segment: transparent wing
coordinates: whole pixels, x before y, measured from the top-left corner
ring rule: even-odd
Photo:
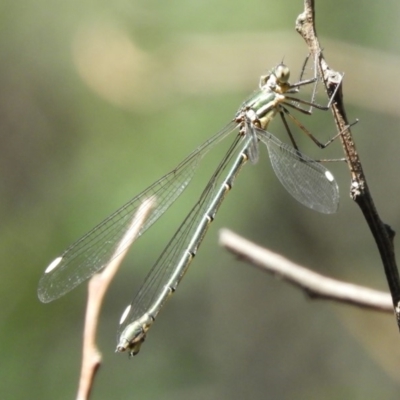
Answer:
[[[106,266],[110,261],[129,246],[131,242],[127,241],[125,247],[121,243],[131,227],[132,220],[141,204],[147,199],[156,198],[156,204],[150,212],[144,224],[140,230],[138,236],[142,235],[172,204],[188,185],[194,174],[200,161],[207,151],[237,127],[236,122],[232,122],[193,152],[174,169],[124,205],[68,248],[63,254],[55,259],[47,268],[39,281],[38,290],[38,297],[44,303],[50,302],[62,296]]]
[[[329,214],[334,213],[338,210],[339,200],[339,191],[338,186],[332,174],[320,163],[311,159],[289,145],[282,142],[270,133],[259,129],[253,128],[257,130],[257,135],[262,142],[267,146],[270,159],[274,172],[287,191],[298,201],[307,207],[319,212]]]
[[[138,293],[132,301],[129,313],[124,319],[118,330],[118,340],[126,326],[135,321],[148,311],[156,301],[159,295],[163,290],[166,284],[174,274],[177,265],[187,251],[205,214],[221,188],[217,183],[222,173],[238,151],[234,151],[242,137],[238,136],[219,165],[216,171],[211,178],[199,199],[164,250],[148,274]],[[242,151],[249,146],[252,138],[246,140],[245,144]],[[202,236],[197,244],[196,242],[196,251],[201,242]],[[182,277],[181,275],[177,281],[178,284]],[[155,318],[156,314],[151,316]]]

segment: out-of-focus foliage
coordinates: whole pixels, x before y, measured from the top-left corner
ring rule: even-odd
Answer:
[[[294,80],[308,50],[294,30],[295,17],[302,11],[302,1],[163,1],[117,0],[112,2],[4,0],[2,5],[0,47],[0,241],[1,245],[0,316],[1,331],[0,392],[1,399],[71,399],[75,395],[80,361],[85,285],[50,306],[39,303],[36,294],[37,282],[46,265],[75,239],[175,165],[193,149],[228,122],[245,97],[258,86],[258,76],[282,60],[292,68]],[[348,199],[349,177],[345,163],[328,164],[338,181],[342,195],[340,213],[329,217],[311,212],[292,200],[273,175],[264,149],[259,165],[246,167],[223,206],[186,278],[151,330],[140,354],[132,360],[113,354],[118,317],[161,250],[206,181],[221,152],[217,149],[185,198],[135,245],[107,297],[99,330],[99,343],[105,360],[95,385],[93,399],[260,399],[295,398],[398,399],[400,340],[393,317],[326,303],[308,301],[300,292],[233,259],[216,245],[218,227],[226,226],[321,273],[385,290],[386,284],[378,252],[357,207]],[[399,135],[398,98],[400,53],[398,42],[400,4],[396,1],[341,1],[317,1],[317,29],[331,67],[345,72],[344,93],[350,120],[361,119],[353,131],[374,198],[384,220],[397,230],[400,224]],[[303,122],[323,141],[335,131],[330,113],[318,112]],[[342,158],[338,142],[322,153],[307,138],[299,137],[301,149],[314,158]],[[283,139],[282,125],[275,120],[269,129]],[[319,101],[326,102],[322,92]]]

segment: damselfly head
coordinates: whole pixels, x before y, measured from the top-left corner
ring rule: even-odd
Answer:
[[[278,82],[278,84],[283,84],[287,83],[290,77],[290,70],[285,64],[281,63],[280,62],[275,68],[273,72]]]
[[[265,89],[266,87],[275,91],[278,86],[278,92],[285,92],[289,86],[290,70],[286,65],[282,62],[268,72],[268,74],[260,77],[260,89]]]

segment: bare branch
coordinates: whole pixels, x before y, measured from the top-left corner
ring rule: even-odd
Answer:
[[[99,316],[103,299],[106,292],[122,261],[125,257],[130,247],[136,239],[138,234],[155,202],[154,197],[145,201],[138,209],[132,220],[131,226],[130,226],[115,252],[115,256],[112,260],[102,272],[93,276],[88,284],[88,297],[85,321],[82,362],[79,387],[77,396],[77,400],[85,400],[89,398],[93,384],[95,375],[101,364],[101,354],[97,348],[96,343],[96,334]]]
[[[315,299],[331,300],[369,309],[382,312],[388,312],[393,313],[393,309],[390,296],[388,293],[378,291],[357,285],[344,282],[330,278],[314,272],[309,269],[292,262],[280,255],[257,245],[226,229],[221,229],[219,237],[219,243],[228,250],[235,254],[240,258],[259,268],[263,271],[277,276],[281,279],[288,282],[304,291],[310,298]]]
[[[369,226],[379,250],[391,294],[399,329],[400,329],[400,280],[395,258],[393,240],[395,233],[389,226],[383,223],[379,216],[370,193],[358,153],[357,152],[346,115],[341,84],[341,86],[334,97],[332,108],[333,115],[341,140],[348,166],[350,170],[351,178],[350,194],[353,199],[359,206]],[[314,0],[305,0],[304,5],[304,12],[298,16],[296,23],[296,29],[306,42],[310,52],[318,61],[318,66],[323,77],[325,86],[329,97],[333,94],[338,83],[338,79],[341,75],[330,68],[323,55],[317,36],[315,28],[315,21]]]

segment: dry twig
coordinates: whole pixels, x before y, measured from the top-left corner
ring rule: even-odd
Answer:
[[[387,225],[383,223],[379,216],[370,193],[360,159],[357,152],[346,115],[343,98],[341,85],[334,98],[332,105],[333,116],[337,127],[350,171],[351,175],[351,181],[350,192],[351,196],[360,208],[367,222],[377,244],[381,257],[392,298],[392,302],[394,307],[397,323],[400,329],[400,281],[394,253],[393,239],[395,234],[393,230]],[[313,0],[305,0],[304,5],[304,12],[298,16],[296,23],[296,29],[304,39],[312,56],[317,57],[320,72],[324,79],[325,86],[329,97],[333,94],[340,78],[340,74],[329,67],[323,55],[317,36],[315,28],[315,13]]]
[[[309,269],[292,262],[280,255],[253,243],[226,229],[220,230],[219,243],[227,249],[242,259],[261,269],[262,271],[270,273],[284,280],[305,291],[308,296],[314,299],[332,300],[377,311],[389,312],[393,311],[390,295],[386,293],[333,279],[314,272]]]
[[[116,255],[102,272],[93,276],[88,284],[88,297],[85,321],[82,362],[79,387],[77,396],[77,400],[85,400],[89,398],[93,384],[95,375],[101,364],[101,354],[97,348],[96,343],[96,334],[99,316],[103,299],[106,292],[122,261],[125,257],[130,247],[136,239],[139,232],[149,213],[154,205],[155,198],[150,198],[139,207],[134,217],[130,226],[115,252]]]

